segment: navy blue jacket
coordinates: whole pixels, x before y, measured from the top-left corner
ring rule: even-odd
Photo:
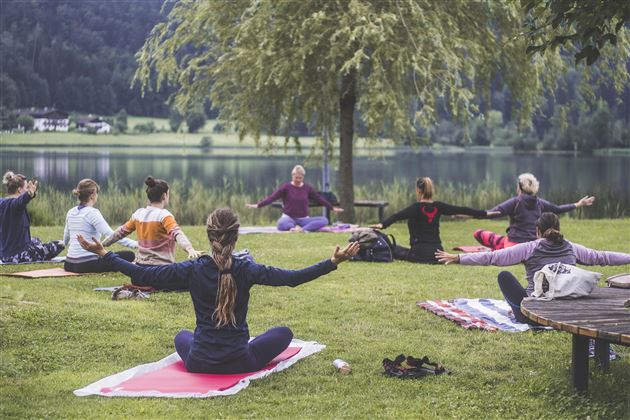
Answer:
[[[30,220],[27,212],[26,207],[32,198],[26,191],[19,196],[14,198],[0,198],[0,258],[6,258],[11,257],[25,250],[27,244],[31,242],[30,227]]]
[[[317,278],[336,269],[335,265],[328,259],[300,270],[288,270],[256,264],[249,256],[233,258],[231,273],[236,283],[237,288],[235,308],[236,326],[229,325],[218,328],[212,316],[216,308],[215,304],[218,287],[218,268],[210,256],[203,256],[195,260],[159,266],[140,266],[127,262],[109,251],[103,258],[113,269],[131,277],[132,284],[149,285],[155,282],[162,283],[167,282],[181,287],[187,283],[193,302],[196,318],[196,327],[189,357],[207,365],[219,364],[243,356],[247,349],[249,334],[246,318],[251,287],[256,284],[272,286],[287,286],[294,287]]]

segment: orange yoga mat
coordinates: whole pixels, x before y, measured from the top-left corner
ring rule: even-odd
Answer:
[[[56,277],[79,276],[83,274],[81,273],[66,272],[61,266],[56,268],[35,270],[22,272],[10,273],[5,273],[1,276],[8,276],[26,278],[39,278]]]

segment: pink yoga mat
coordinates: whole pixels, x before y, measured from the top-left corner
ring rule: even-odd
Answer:
[[[210,374],[188,373],[182,360],[156,371],[132,378],[123,382],[114,388],[108,387],[102,388],[100,392],[107,393],[115,391],[156,391],[162,393],[206,393],[212,391],[222,391],[231,388],[243,379],[261,371],[238,374]],[[268,364],[262,371],[273,369],[278,363],[295,355],[300,351],[300,347],[289,347]]]
[[[326,347],[322,344],[293,339],[288,349],[278,356],[263,369],[256,372],[230,375],[188,373],[176,352],[156,362],[140,365],[112,375],[97,381],[85,387],[74,391],[74,395],[81,396],[97,395],[109,397],[158,397],[181,398],[202,398],[231,395],[235,394],[248,386],[251,380],[259,379],[288,368],[301,359],[318,352]]]
[[[455,250],[461,251],[465,253],[487,252],[491,249],[484,246],[479,245],[477,246],[459,246],[452,249]]]

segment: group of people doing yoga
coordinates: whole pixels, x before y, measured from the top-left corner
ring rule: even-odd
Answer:
[[[359,243],[350,243],[342,249],[335,247],[330,258],[300,270],[287,270],[258,264],[248,255],[234,254],[240,224],[236,212],[226,208],[214,210],[205,223],[211,253],[207,256],[195,250],[168,210],[169,188],[165,181],[148,177],[145,181],[149,205],[136,211],[128,221],[114,232],[95,207],[100,189],[94,180],[83,179],[74,191],[80,203],[68,211],[63,239],[68,248],[65,269],[81,272],[109,271],[120,272],[130,277],[133,284],[168,290],[189,289],[197,318],[195,332],[183,330],[175,336],[175,347],[190,372],[239,373],[260,369],[287,348],[292,338],[292,331],[285,327],[273,328],[250,341],[246,317],[251,286],[258,285],[295,287],[333,271],[339,264],[352,258],[359,250]],[[520,301],[533,290],[533,274],[547,263],[618,265],[630,263],[630,254],[592,250],[565,240],[560,232],[558,213],[593,204],[594,197],[585,197],[574,204],[558,206],[536,197],[538,182],[532,174],[523,174],[518,179],[517,196],[488,211],[456,206],[433,200],[434,188],[430,178],[419,178],[416,183],[417,202],[372,227],[383,230],[398,220],[407,220],[410,237],[410,248],[398,247],[395,251],[396,258],[419,263],[457,263],[467,265],[501,265],[525,264],[528,287],[524,289],[511,273],[503,272],[499,275],[499,286],[519,322],[526,322],[520,311]],[[26,205],[36,194],[37,182],[9,172],[3,178],[9,195],[0,200],[1,257],[4,263],[50,259],[64,248],[61,242],[42,243],[31,236]],[[510,226],[506,238],[483,231],[475,231],[475,237],[496,251],[457,255],[444,252],[439,233],[440,216],[461,214],[480,218],[510,216]],[[344,211],[329,203],[304,181],[305,170],[297,165],[292,172],[292,181],[282,186],[270,196],[248,207],[257,209],[278,199],[283,199],[283,214],[277,225],[286,230],[315,230],[328,220],[309,220],[308,203],[311,199],[335,211]],[[104,247],[118,241],[131,248],[137,248],[137,257],[130,251],[107,252]],[[190,260],[176,263],[174,251],[176,243],[188,252]],[[124,238],[134,231],[138,236],[137,242]]]

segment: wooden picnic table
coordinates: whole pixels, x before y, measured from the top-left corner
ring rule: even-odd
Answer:
[[[630,289],[596,287],[589,296],[575,299],[557,299],[550,301],[524,300],[521,305],[521,312],[530,319],[542,325],[549,326],[572,334],[572,382],[577,391],[586,391],[588,387],[588,339],[595,339],[595,354],[598,365],[605,370],[609,367],[609,357],[610,343],[630,346],[630,308],[624,307],[624,303],[630,298]]]

